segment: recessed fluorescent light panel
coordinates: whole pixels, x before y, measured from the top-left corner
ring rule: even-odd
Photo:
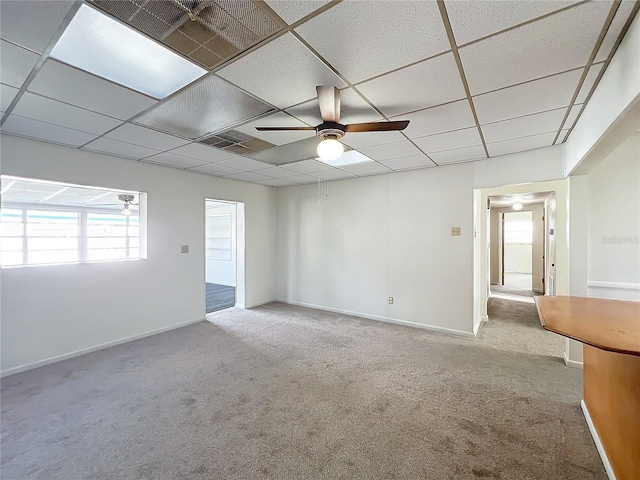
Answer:
[[[340,167],[373,162],[374,160],[366,156],[355,150],[351,150],[343,153],[340,157],[334,160],[324,160],[320,158],[316,158],[316,160],[334,167]]]
[[[141,34],[86,5],[82,5],[51,52],[51,57],[83,70],[157,99],[164,98],[205,74],[205,70],[174,53]]]

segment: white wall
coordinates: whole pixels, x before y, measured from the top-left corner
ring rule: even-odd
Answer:
[[[279,300],[417,326],[473,335],[473,247],[473,164],[454,165],[329,183],[329,196],[318,206],[317,185],[280,188],[277,194],[277,296]],[[461,237],[450,237],[450,227],[462,227]],[[388,305],[388,296],[394,296],[394,305]]]
[[[613,150],[619,141],[611,141],[611,129],[615,122],[624,117],[640,98],[640,21],[639,14],[629,28],[597,87],[570,135],[565,148],[565,175],[569,175],[582,163],[596,163]],[[638,119],[637,109],[632,112],[631,130],[622,137],[637,131]]]
[[[204,318],[204,291],[205,269],[204,246],[204,219],[205,197],[245,202],[246,226],[244,243],[246,250],[246,281],[245,305],[249,307],[274,300],[275,252],[275,190],[269,187],[223,179],[10,136],[1,136],[2,170],[4,174],[93,186],[142,191],[148,193],[148,259],[136,261],[1,269],[2,371],[7,373],[57,357],[165,329]],[[180,254],[180,245],[190,245],[190,254]]]
[[[589,296],[640,301],[640,134],[635,133],[610,154],[587,175],[588,203],[588,279],[587,284]]]
[[[237,221],[236,204],[232,203],[206,202],[206,217],[217,215],[229,215],[231,227],[230,232],[231,254],[229,259],[224,259],[206,258],[205,278],[207,283],[211,283],[229,286],[236,286],[236,268],[237,250],[236,246],[237,236]]]

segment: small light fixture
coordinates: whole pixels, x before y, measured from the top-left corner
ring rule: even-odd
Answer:
[[[523,206],[521,203],[514,203],[512,206],[513,210],[519,211],[522,210]]]
[[[122,214],[126,216],[130,216],[132,213],[131,205],[129,203],[125,203],[124,207],[122,210]]]
[[[342,155],[344,151],[344,147],[341,142],[338,141],[336,136],[332,135],[327,135],[318,145],[317,150],[318,156],[323,160],[331,161],[338,159]]]

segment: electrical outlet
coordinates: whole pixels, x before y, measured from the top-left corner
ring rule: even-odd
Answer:
[[[181,248],[181,253],[186,254],[184,253],[189,253],[189,246],[187,245],[182,245]]]
[[[451,230],[451,236],[460,236],[461,234],[461,228],[459,227],[452,227]]]
[[[394,297],[389,297],[388,299],[388,303],[390,304],[394,304]]]

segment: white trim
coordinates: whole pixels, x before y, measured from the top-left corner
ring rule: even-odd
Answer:
[[[563,356],[564,362],[567,367],[582,369],[583,369],[583,362],[573,361],[575,360],[570,360],[567,355],[566,350],[564,353],[563,351]]]
[[[100,350],[157,334],[166,332],[193,324],[206,320],[205,317],[185,322],[131,336],[115,340],[94,346],[82,349],[68,353],[56,356],[4,370],[0,373],[0,377],[4,377],[19,373],[39,367],[58,362]]]
[[[278,298],[275,298],[277,302],[310,308],[325,311],[342,314],[374,320],[401,325],[443,333],[466,337],[475,338],[475,334],[471,332],[430,325],[422,324],[414,322],[396,319],[383,316],[373,315],[328,307]]]
[[[607,456],[594,424],[588,410],[586,405],[584,399],[582,399],[580,404],[588,426],[598,452],[600,457],[603,464],[609,480],[617,480],[615,474]]]
[[[245,305],[236,304],[237,307],[245,309],[249,309],[275,302],[274,298],[266,300],[260,301]]]
[[[589,280],[587,283],[587,287],[600,288],[612,289],[635,290],[640,290],[640,283],[625,283],[615,282],[597,281],[593,281]]]

